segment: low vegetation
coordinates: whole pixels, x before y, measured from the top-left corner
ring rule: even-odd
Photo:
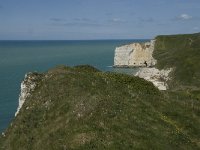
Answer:
[[[112,73],[104,73],[90,66],[80,66],[72,68],[64,66],[60,66],[41,74],[42,79],[38,81],[36,89],[26,101],[19,113],[5,132],[5,136],[0,137],[0,149],[13,150],[31,150],[42,149],[46,150],[67,149],[85,150],[92,149],[107,149],[111,150],[122,149],[198,149],[200,145],[199,140],[200,134],[199,117],[199,108],[195,106],[199,105],[199,101],[194,98],[187,98],[189,95],[169,93],[162,93],[151,83],[137,77],[131,77],[127,75]]]
[[[157,66],[157,67],[161,69],[161,68],[174,67],[174,71],[172,75],[173,79],[173,81],[171,84],[171,88],[180,88],[184,89],[189,87],[193,89],[200,87],[200,56],[200,33],[195,33],[197,34],[176,35],[161,36],[157,36],[156,41],[154,54],[154,58],[158,61]]]

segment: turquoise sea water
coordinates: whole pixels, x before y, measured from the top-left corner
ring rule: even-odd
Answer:
[[[62,64],[71,66],[83,64],[88,64],[94,66],[99,69],[103,71],[111,71],[131,73],[135,72],[135,69],[120,69],[112,68],[114,57],[114,53],[115,47],[133,42],[142,42],[148,40],[93,40],[89,41],[0,41],[0,133],[4,130],[12,120],[16,111],[18,104],[18,99],[20,91],[20,84],[24,77],[25,73],[32,71],[45,71],[57,65]]]

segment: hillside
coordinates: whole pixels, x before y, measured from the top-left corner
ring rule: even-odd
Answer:
[[[160,69],[172,67],[174,68],[174,72],[170,75],[174,78],[173,79],[171,83],[171,88],[186,89],[199,89],[200,85],[200,37],[200,33],[195,33],[197,34],[174,35],[162,36],[157,36],[156,39],[155,48],[153,57],[157,60],[157,67]]]
[[[26,100],[19,113],[5,132],[5,136],[2,135],[0,139],[0,149],[11,150],[39,150],[74,149],[79,150],[98,149],[100,150],[105,149],[113,150],[120,149],[200,149],[200,140],[199,100],[193,98],[181,91],[175,93],[168,91],[164,93],[155,88],[153,84],[137,77],[132,77],[127,75],[112,73],[104,73],[90,66],[81,66],[73,67],[59,66],[44,73],[33,73],[38,76],[36,83],[36,88]]]

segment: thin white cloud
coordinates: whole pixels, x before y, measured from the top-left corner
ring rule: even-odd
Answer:
[[[115,23],[125,23],[127,21],[120,19],[122,18],[113,18],[107,21],[110,21],[108,22]]]
[[[199,22],[200,21],[200,17],[194,16],[189,15],[189,14],[184,13],[180,15],[173,18],[172,21],[198,21]]]
[[[181,15],[177,17],[177,19],[182,20],[189,20],[193,19],[193,17],[187,14],[181,14]]]
[[[120,22],[123,21],[119,18],[113,18],[112,21],[115,22]]]

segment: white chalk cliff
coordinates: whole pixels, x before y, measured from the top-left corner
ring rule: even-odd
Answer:
[[[159,90],[167,90],[168,88],[167,81],[171,80],[170,79],[169,74],[172,70],[172,68],[171,68],[164,70],[165,69],[160,70],[155,68],[140,68],[140,69],[136,74],[135,76],[139,76],[140,78],[144,78],[144,79],[153,83],[155,87],[156,86]]]
[[[37,82],[36,82],[38,78],[39,77],[37,73],[27,73],[25,76],[25,77],[21,84],[21,92],[19,98],[19,104],[17,110],[15,114],[16,117],[19,112],[22,106],[28,97],[31,96],[31,93],[35,88],[37,84]]]
[[[153,57],[154,46],[156,41],[154,40],[149,41],[151,42],[139,43],[133,43],[131,44],[118,47],[115,50],[114,63],[114,67],[141,67],[137,73],[134,75],[139,77],[151,82],[160,90],[167,90],[168,88],[167,81],[171,80],[170,79],[169,74],[172,70],[172,68],[169,68],[165,70],[160,70],[153,67],[157,62]]]
[[[151,40],[150,42],[140,43],[133,43],[131,44],[118,47],[115,49],[114,64],[115,67],[137,67],[154,66],[156,63],[156,61],[152,56],[154,48],[155,40]]]

